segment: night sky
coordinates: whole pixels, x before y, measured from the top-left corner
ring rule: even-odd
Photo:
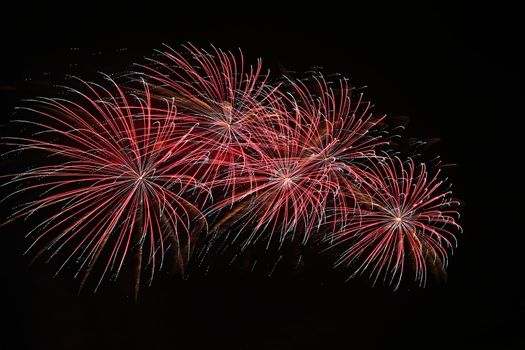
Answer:
[[[159,276],[150,288],[145,286],[136,305],[130,297],[131,291],[125,282],[105,285],[96,295],[86,291],[77,296],[78,281],[65,276],[53,278],[54,269],[44,263],[29,267],[30,257],[21,256],[30,243],[23,237],[27,228],[22,222],[0,228],[1,313],[4,325],[0,329],[0,349],[26,348],[53,349],[279,349],[442,348],[462,345],[469,348],[489,344],[501,349],[518,349],[525,345],[523,317],[523,253],[519,242],[523,233],[521,200],[523,196],[522,148],[523,86],[521,75],[523,56],[517,52],[522,44],[516,9],[485,6],[460,8],[439,3],[425,6],[351,6],[345,11],[321,2],[311,8],[286,9],[262,3],[251,9],[227,7],[205,10],[203,5],[167,6],[151,3],[110,7],[86,3],[74,8],[27,7],[1,11],[0,125],[6,124],[22,98],[54,94],[54,84],[62,84],[67,73],[87,79],[98,79],[96,71],[123,72],[164,43],[175,46],[189,41],[200,46],[214,45],[231,51],[241,47],[248,62],[259,57],[277,76],[280,71],[305,71],[312,67],[322,67],[325,73],[342,73],[356,87],[366,86],[365,95],[374,102],[376,113],[410,117],[404,138],[441,139],[426,151],[425,160],[440,155],[445,163],[457,164],[445,172],[454,182],[454,195],[462,200],[461,221],[464,231],[449,264],[447,283],[431,283],[425,290],[406,286],[395,292],[390,286],[373,285],[364,277],[345,282],[345,274],[325,268],[322,256],[299,273],[284,269],[269,276],[264,272],[248,274],[233,268],[205,276],[196,272],[186,282],[169,275]],[[8,173],[16,161],[1,159],[2,174]],[[11,204],[0,206],[0,221],[6,217]]]

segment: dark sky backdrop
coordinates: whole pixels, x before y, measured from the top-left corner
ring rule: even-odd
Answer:
[[[521,150],[523,85],[520,77],[522,57],[518,52],[522,42],[516,9],[486,5],[461,8],[442,4],[422,6],[352,6],[346,11],[322,2],[307,8],[284,9],[279,6],[259,3],[251,10],[227,6],[205,10],[203,4],[168,7],[150,2],[122,7],[98,6],[88,3],[69,8],[24,7],[1,11],[0,117],[4,125],[20,98],[53,92],[48,83],[61,83],[66,72],[90,78],[97,69],[112,72],[124,69],[165,42],[174,46],[189,41],[201,46],[211,43],[226,50],[241,47],[249,60],[259,57],[275,72],[281,67],[300,72],[312,66],[323,66],[326,73],[343,73],[356,86],[367,85],[366,93],[381,114],[408,115],[411,121],[405,136],[442,139],[427,155],[440,154],[446,162],[460,164],[447,173],[453,178],[455,195],[464,201],[462,222],[465,232],[450,263],[448,283],[423,289],[405,289],[395,292],[360,279],[344,283],[339,275],[312,267],[299,276],[285,271],[270,278],[227,272],[207,278],[196,277],[185,283],[162,277],[143,292],[136,306],[119,289],[109,286],[97,295],[76,295],[77,282],[66,278],[51,279],[53,270],[45,267],[27,268],[28,259],[20,256],[29,242],[23,240],[22,224],[0,228],[1,317],[0,348],[81,349],[105,348],[146,349],[290,349],[415,348],[491,344],[505,350],[523,347],[523,291],[518,286],[523,280],[523,255],[518,242],[523,234],[522,217],[523,179]]]

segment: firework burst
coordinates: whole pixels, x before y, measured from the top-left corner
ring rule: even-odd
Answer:
[[[367,193],[371,194],[369,198],[360,202],[360,212],[348,211],[346,225],[334,235],[338,244],[343,244],[347,247],[337,264],[345,263],[355,268],[354,275],[369,272],[376,282],[382,275],[385,281],[398,287],[407,265],[413,265],[415,278],[421,285],[425,285],[428,269],[440,274],[447,263],[448,251],[456,245],[455,234],[461,229],[456,220],[458,213],[455,208],[459,203],[451,197],[451,193],[445,186],[445,182],[439,179],[439,172],[430,177],[424,164],[417,165],[411,160],[404,163],[398,159],[387,158],[369,169],[372,175],[371,181],[365,184],[369,188]]]
[[[68,252],[59,270],[73,262],[79,263],[77,274],[83,274],[83,284],[97,261],[106,258],[97,288],[105,275],[111,272],[117,277],[130,252],[134,252],[138,288],[142,267],[147,265],[152,279],[155,270],[163,265],[166,250],[172,245],[175,256],[180,256],[182,246],[189,248],[191,224],[196,220],[204,220],[198,208],[184,197],[185,192],[201,185],[195,178],[184,171],[191,160],[187,156],[192,145],[187,142],[191,129],[180,135],[175,106],[168,102],[159,108],[153,107],[148,88],[144,85],[144,97],[126,95],[116,83],[108,78],[112,91],[92,83],[83,83],[85,92],[69,88],[69,93],[73,96],[70,100],[42,98],[33,101],[35,108],[23,108],[39,115],[36,121],[18,121],[40,130],[26,138],[9,138],[7,143],[19,150],[39,151],[52,156],[49,165],[39,166],[16,176],[8,184],[22,186],[11,195],[27,191],[40,191],[39,197],[18,209],[10,218],[27,217],[46,208],[54,208],[54,212],[31,232],[33,243],[29,249],[42,245],[36,256],[52,250],[51,258],[67,248]]]
[[[332,90],[323,78],[319,76],[311,89],[301,82],[290,82],[291,92],[274,99],[269,109],[275,117],[261,121],[269,132],[264,133],[264,143],[258,143],[257,148],[247,151],[242,164],[228,164],[240,190],[224,200],[216,203],[213,210],[237,204],[226,217],[243,222],[237,237],[249,227],[251,232],[245,242],[261,237],[260,232],[268,232],[268,241],[276,233],[282,242],[286,237],[301,234],[304,242],[325,223],[328,208],[337,213],[345,212],[350,205],[353,209],[358,198],[361,194],[357,186],[367,174],[362,165],[362,160],[376,157],[375,149],[385,143],[380,138],[368,135],[369,131],[383,119],[370,114],[369,103],[363,101],[361,95],[353,101],[350,97],[351,89],[345,80],[338,81],[337,91]]]
[[[188,44],[184,46],[185,54],[180,53],[168,47],[164,50],[158,52],[160,57],[149,60],[149,64],[140,66],[139,75],[147,80],[152,85],[156,95],[162,99],[166,98],[173,99],[178,107],[180,121],[188,128],[195,128],[192,135],[194,149],[206,155],[194,171],[205,181],[212,184],[224,172],[228,178],[226,191],[236,192],[236,178],[225,164],[243,163],[248,150],[256,149],[263,141],[266,134],[271,131],[260,123],[276,117],[267,107],[274,98],[275,88],[267,84],[268,74],[263,74],[261,60],[254,66],[245,64],[242,52],[238,56],[212,47],[211,53]]]

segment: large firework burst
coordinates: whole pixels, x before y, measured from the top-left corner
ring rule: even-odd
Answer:
[[[30,137],[16,138],[10,136],[8,143],[18,150],[36,150],[51,155],[50,165],[43,165],[17,175],[8,184],[26,184],[11,195],[30,190],[41,190],[39,197],[18,209],[11,217],[29,216],[48,207],[54,208],[55,212],[41,222],[31,233],[33,240],[30,250],[38,245],[44,246],[36,255],[52,250],[54,256],[64,249],[69,250],[60,270],[70,261],[76,261],[79,265],[77,274],[84,272],[82,285],[97,261],[104,255],[106,259],[97,287],[108,272],[118,275],[130,251],[134,251],[136,260],[137,288],[143,265],[149,265],[151,278],[155,270],[163,265],[166,250],[171,244],[177,257],[183,244],[187,249],[191,243],[189,235],[192,223],[203,219],[198,208],[184,197],[185,192],[201,185],[187,170],[192,160],[187,157],[192,144],[187,142],[192,129],[179,134],[176,107],[168,101],[158,108],[153,107],[148,88],[144,85],[144,97],[125,94],[115,82],[108,78],[110,89],[91,83],[83,83],[83,90],[68,89],[72,99],[42,98],[32,101],[35,106],[27,109],[40,117],[32,121],[18,120],[38,130]]]

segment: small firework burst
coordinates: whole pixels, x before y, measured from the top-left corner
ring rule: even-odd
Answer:
[[[397,158],[387,158],[371,168],[372,181],[364,185],[368,187],[369,198],[360,202],[359,212],[351,211],[347,213],[347,224],[335,234],[336,242],[345,245],[346,249],[340,258],[339,264],[345,263],[355,268],[354,275],[368,272],[376,280],[383,275],[385,282],[394,283],[398,287],[407,264],[413,266],[416,279],[421,285],[425,284],[428,270],[440,274],[447,263],[448,251],[456,245],[455,232],[462,230],[456,221],[458,214],[456,208],[459,202],[451,197],[451,193],[445,186],[445,182],[440,180],[439,172],[430,177],[424,164],[417,165],[411,160],[404,163]]]

